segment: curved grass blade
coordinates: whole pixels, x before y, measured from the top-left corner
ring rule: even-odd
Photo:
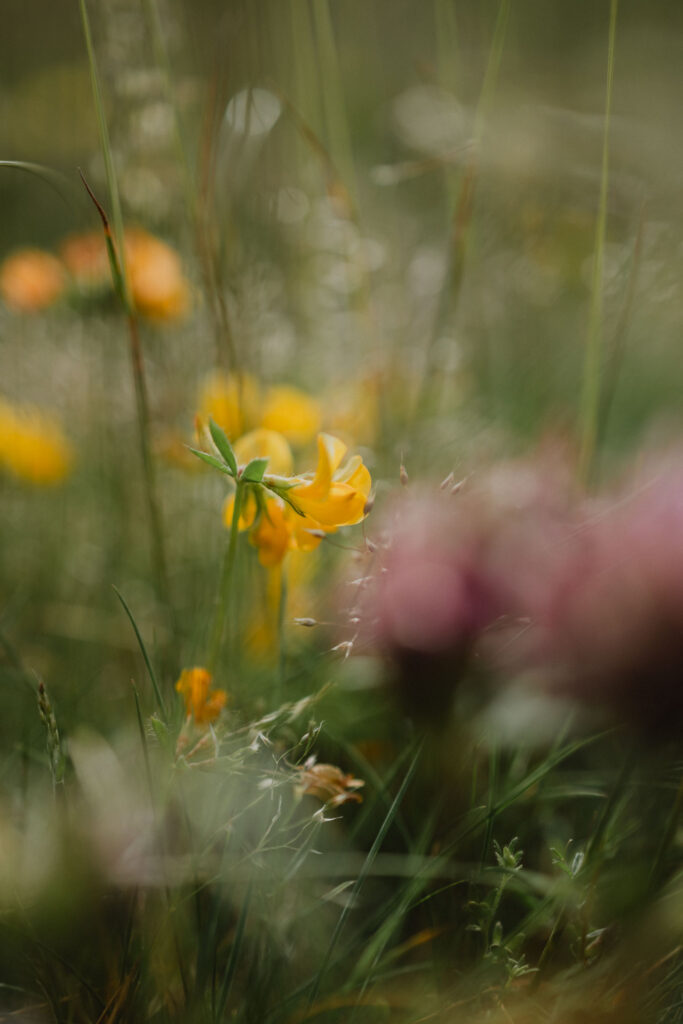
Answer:
[[[157,702],[164,722],[168,721],[166,709],[159,685],[153,668],[144,643],[134,618],[125,600],[119,590],[112,584],[112,588],[123,607],[133,628],[151,680]]]

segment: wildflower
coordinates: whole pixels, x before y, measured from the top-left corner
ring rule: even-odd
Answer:
[[[485,691],[481,682],[504,664],[508,675],[528,659],[527,630],[519,627],[522,617],[536,618],[547,602],[552,582],[568,553],[567,541],[573,524],[567,481],[557,452],[552,461],[504,463],[480,474],[470,487],[456,496],[443,491],[401,501],[391,528],[381,571],[367,582],[367,605],[361,617],[372,641],[389,662],[391,683],[401,701],[412,714],[442,722],[461,684],[476,666],[478,696]]]
[[[188,284],[183,274],[179,257],[168,245],[141,229],[127,230],[125,237],[126,266],[133,302],[141,314],[153,320],[173,320],[181,318],[187,313],[190,303],[190,293]]]
[[[187,718],[192,717],[197,725],[206,725],[216,720],[227,701],[227,693],[221,689],[211,690],[212,675],[205,669],[200,667],[193,667],[182,671],[175,688],[184,698]]]
[[[20,479],[36,485],[53,485],[61,482],[69,473],[73,460],[72,448],[57,422],[42,412],[29,406],[15,407],[0,398],[0,465]]]
[[[259,390],[256,381],[250,376],[246,374],[238,376],[216,371],[208,376],[204,381],[199,395],[199,420],[204,423],[211,419],[224,430],[229,439],[234,439],[257,423],[256,413],[259,403]]]
[[[322,414],[320,404],[305,392],[290,386],[272,387],[266,395],[261,422],[263,427],[279,432],[295,445],[304,445],[314,438],[321,426]]]
[[[317,764],[314,755],[306,760],[303,766],[297,769],[298,779],[296,786],[299,795],[311,795],[332,806],[339,806],[347,802],[362,802],[362,796],[355,791],[364,786],[364,781],[344,773],[339,767],[329,764]]]
[[[371,477],[360,456],[355,456],[341,469],[340,464],[346,452],[344,442],[325,434],[318,436],[318,462],[315,474],[295,477],[265,475],[262,483],[249,488],[243,504],[239,524],[240,530],[251,530],[250,541],[259,550],[259,559],[264,566],[278,566],[289,550],[309,551],[317,547],[324,535],[335,531],[338,527],[356,524],[364,518],[367,499],[371,485]],[[255,431],[261,446],[248,435],[248,451],[273,459],[284,456],[284,448],[277,444],[269,431]],[[231,497],[224,507],[224,523],[231,526],[234,501]],[[243,438],[235,444],[235,454],[239,457]]]
[[[54,303],[64,291],[65,277],[61,263],[49,253],[35,249],[21,249],[8,256],[0,268],[0,293],[8,306],[19,311],[35,311],[45,309]]]
[[[537,617],[535,664],[545,672],[554,690],[630,723],[641,733],[655,736],[680,729],[683,706],[681,679],[683,672],[683,458],[677,456],[648,464],[617,501],[604,499],[587,507],[580,528],[574,532],[570,554],[560,568]]]
[[[111,274],[105,239],[101,230],[67,236],[60,246],[60,255],[69,274],[77,286],[84,291],[89,292],[101,291],[109,287],[111,282]]]
[[[318,461],[316,471],[312,479],[301,477],[288,490],[287,497],[307,519],[315,521],[315,528],[321,528],[330,533],[340,526],[356,524],[364,518],[364,510],[371,486],[371,477],[360,456],[355,456],[341,469],[341,463],[347,450],[345,443],[329,434],[318,434]]]
[[[159,321],[180,319],[188,311],[190,303],[190,291],[177,253],[164,242],[140,228],[132,228],[125,231],[124,240],[126,269],[132,300],[141,315]],[[97,291],[106,287],[110,281],[109,259],[104,235],[98,231],[68,237],[61,246],[61,253],[65,266],[78,287],[87,292]]]

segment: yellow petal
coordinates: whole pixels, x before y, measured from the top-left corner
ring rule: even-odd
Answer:
[[[266,508],[261,514],[257,523],[250,535],[250,541],[258,550],[260,563],[265,566],[275,566],[281,563],[290,545],[291,529],[282,503],[276,499],[266,501]]]
[[[325,498],[332,482],[333,475],[340,464],[347,449],[345,443],[331,435],[320,433],[318,437],[318,461],[316,471],[312,480],[308,481],[304,479],[291,490],[292,497],[296,504],[300,504],[299,498],[308,501],[313,500],[317,501]]]
[[[267,472],[278,475],[288,476],[292,473],[293,461],[291,450],[285,437],[281,434],[272,429],[258,428],[239,438],[234,445],[234,451],[239,464],[243,465],[256,458],[269,458]]]
[[[369,471],[362,461],[361,457],[356,454],[347,464],[344,469],[336,474],[335,480],[345,483],[362,493],[367,500],[371,489],[371,477]]]

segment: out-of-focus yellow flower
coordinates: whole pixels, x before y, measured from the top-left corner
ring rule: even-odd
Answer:
[[[0,268],[0,293],[7,306],[20,311],[36,311],[49,307],[59,298],[65,288],[65,276],[63,268],[58,259],[45,251],[34,249],[20,249],[8,256]]]
[[[251,529],[250,541],[258,550],[260,563],[268,568],[279,565],[289,550],[310,551],[319,545],[322,533],[332,533],[339,527],[360,522],[364,517],[371,486],[371,477],[360,456],[354,456],[344,467],[340,466],[347,449],[343,441],[326,434],[318,436],[318,462],[315,474],[284,479],[278,473],[275,478],[284,488],[287,500],[267,490],[270,464],[263,485],[248,486],[242,506],[238,526],[241,531]],[[226,527],[231,528],[235,497],[230,497],[224,505],[223,516]],[[265,458],[269,454],[265,444],[259,453]],[[239,453],[240,441],[235,444],[235,452]]]
[[[211,689],[212,676],[206,669],[199,667],[194,667],[182,671],[175,688],[184,698],[186,713],[188,718],[192,717],[197,725],[206,725],[216,720],[227,701],[227,693],[221,689]]]
[[[273,567],[279,565],[292,544],[292,528],[287,506],[277,498],[267,500],[250,535],[250,541],[258,550],[260,563],[267,567]]]
[[[238,376],[215,371],[206,378],[201,388],[199,398],[199,417],[202,422],[207,422],[210,417],[224,430],[230,440],[234,439],[257,423],[256,413],[259,405],[259,388],[254,378],[247,374]]]
[[[133,301],[139,312],[150,319],[161,320],[173,320],[181,318],[187,313],[190,305],[190,293],[188,283],[183,274],[180,260],[176,252],[159,239],[140,229],[129,229],[125,234],[126,269]]]
[[[239,465],[244,465],[256,458],[268,458],[268,472],[278,475],[285,476],[291,475],[293,468],[293,459],[290,447],[283,435],[274,430],[261,427],[249,432],[238,439],[234,445],[234,451]]]
[[[322,411],[320,405],[315,399],[299,389],[289,386],[278,386],[270,389],[266,395],[261,422],[262,426],[283,434],[292,444],[303,445],[312,440],[320,428],[322,420]]]
[[[18,478],[36,485],[52,485],[60,483],[69,473],[73,462],[73,449],[57,422],[51,417],[32,407],[15,407],[0,398],[0,464]]]
[[[365,785],[364,781],[343,772],[339,767],[329,764],[319,764],[315,762],[315,758],[311,756],[298,771],[298,777],[296,787],[300,795],[311,795],[332,806],[338,806],[347,802],[362,802],[362,796],[355,791]]]
[[[111,286],[111,274],[106,244],[102,230],[68,236],[62,243],[59,251],[66,269],[77,286],[85,291],[98,291]]]

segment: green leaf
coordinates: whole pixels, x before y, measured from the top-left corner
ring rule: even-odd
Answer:
[[[233,477],[237,474],[237,461],[234,452],[225,432],[216,424],[214,420],[210,418],[209,423],[210,434],[215,445],[226,464],[232,472]]]
[[[251,460],[246,466],[241,474],[241,478],[244,482],[257,483],[261,482],[268,464],[268,458],[261,457]]]
[[[189,450],[204,462],[223,473],[230,476],[234,476],[234,474],[220,459],[205,452],[188,446]]]
[[[167,721],[167,715],[165,705],[155,673],[145,645],[143,641],[139,630],[131,611],[122,595],[116,587],[112,585],[113,590],[121,604],[131,624],[134,631],[151,680],[155,695],[163,720]]]

